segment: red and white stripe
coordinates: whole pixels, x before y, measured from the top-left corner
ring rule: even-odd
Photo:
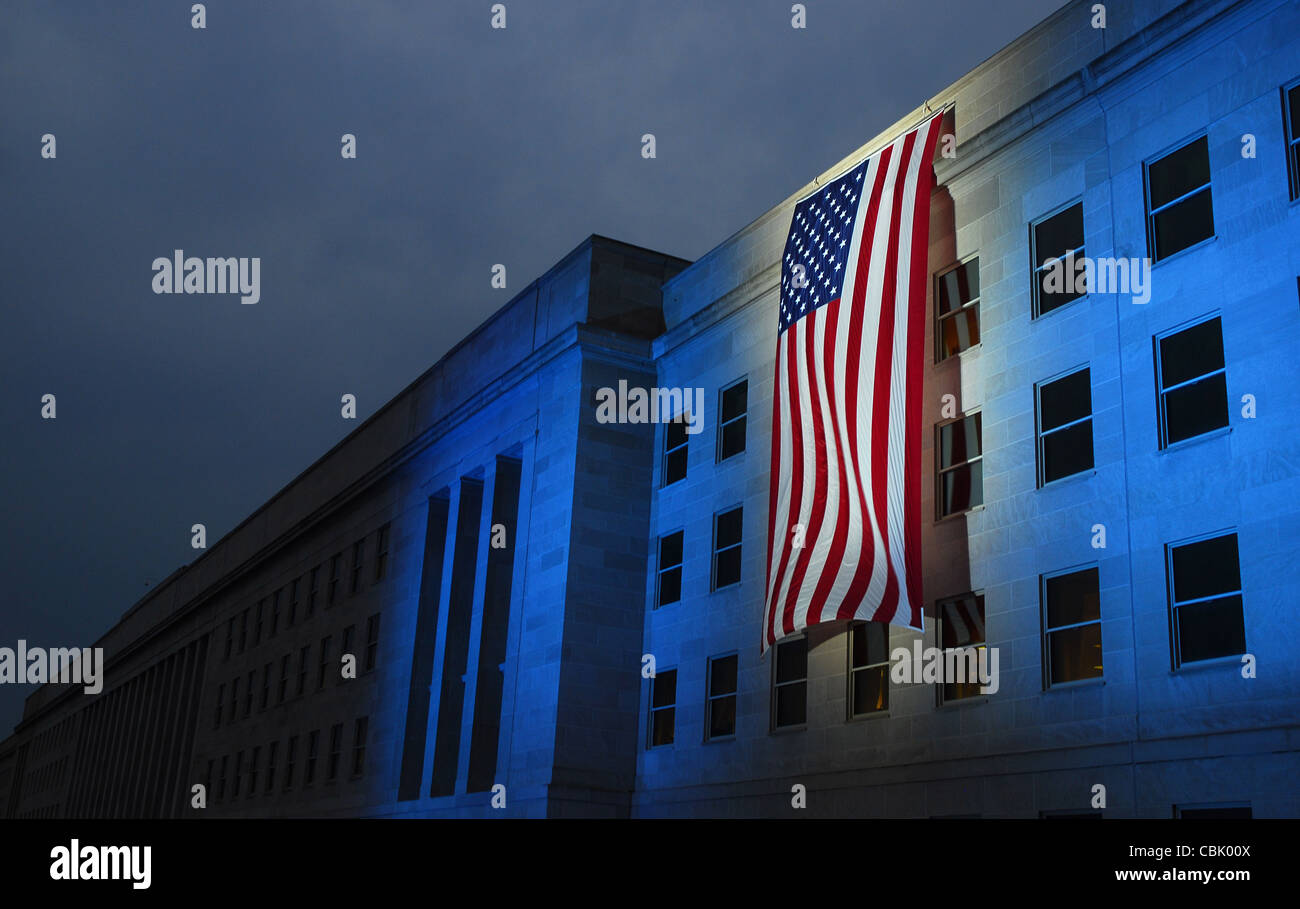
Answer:
[[[880,621],[921,629],[920,545],[921,400],[932,161],[942,113],[871,157],[858,198],[842,295],[791,324],[778,340],[773,422],[767,582],[762,650],[781,638],[822,622],[850,619]],[[796,547],[795,525],[804,527],[803,546]]]

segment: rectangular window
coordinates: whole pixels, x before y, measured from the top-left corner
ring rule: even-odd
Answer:
[[[389,553],[389,539],[390,525],[386,524],[378,530],[376,542],[376,565],[374,581],[378,582],[384,578],[386,573]]]
[[[662,485],[667,486],[685,478],[687,474],[688,437],[685,413],[664,424],[664,451],[662,465]]]
[[[1161,448],[1227,426],[1229,421],[1226,385],[1225,361],[1220,318],[1216,316],[1185,329],[1155,338],[1155,349],[1158,401],[1159,443]]]
[[[944,655],[945,674],[950,666],[962,674],[963,680],[946,677],[940,685],[940,702],[945,703],[979,696],[981,684],[978,675],[979,653],[985,646],[985,607],[983,594],[971,593],[937,603],[938,636]],[[950,658],[949,651],[961,651]]]
[[[264,624],[265,598],[261,598],[258,602],[255,615],[254,636],[253,644],[255,646],[261,642]]]
[[[982,504],[982,418],[979,412],[937,427],[936,470],[938,517],[962,513]]]
[[[1230,534],[1167,546],[1167,567],[1171,620],[1171,632],[1174,669],[1188,663],[1246,653],[1242,590],[1241,586],[1237,534]]]
[[[312,785],[314,781],[319,748],[319,730],[313,730],[309,736],[304,777],[304,785],[308,786]]]
[[[287,743],[284,788],[287,791],[292,788],[294,781],[295,762],[297,753],[298,735],[289,736]]]
[[[350,586],[350,594],[356,594],[360,588],[360,584],[364,565],[364,559],[365,539],[363,538],[354,543],[352,557],[352,568]]]
[[[1032,285],[1033,317],[1044,315],[1086,294],[1082,271],[1076,276],[1076,264],[1085,257],[1082,204],[1078,202],[1031,225]]]
[[[265,793],[273,792],[277,768],[278,741],[274,741],[268,744],[268,754],[267,767],[265,781]]]
[[[308,672],[310,645],[301,647],[298,666],[297,693],[300,696],[304,694]]]
[[[741,552],[743,513],[743,508],[739,507],[715,515],[712,575],[712,589],[717,590],[739,582],[741,573]]]
[[[881,622],[855,622],[850,628],[849,657],[849,718],[884,712],[889,709],[889,625]]]
[[[249,609],[246,609],[241,612],[239,630],[239,652],[242,653],[246,650],[248,634]]]
[[[1098,567],[1091,567],[1041,577],[1044,688],[1103,676]]]
[[[255,690],[256,675],[255,670],[250,670],[247,676],[247,682],[244,703],[244,718],[251,716]]]
[[[675,709],[677,670],[659,670],[651,680],[650,702],[649,743],[650,748],[673,744],[675,731]]]
[[[236,752],[234,766],[234,770],[232,792],[232,800],[239,797],[241,786],[241,779],[244,767],[244,752],[241,750]]]
[[[309,618],[314,615],[318,597],[320,566],[312,567],[309,576],[308,595],[306,607],[306,617]]]
[[[684,531],[677,531],[660,538],[657,583],[656,607],[678,602],[681,598]]]
[[[980,325],[979,302],[980,297],[979,258],[975,257],[937,276],[935,296],[936,306],[936,339],[937,347],[936,362],[940,362],[979,343],[980,339]]]
[[[272,667],[272,663],[267,662],[264,666],[261,697],[259,709],[264,710],[269,706]]]
[[[368,717],[362,717],[355,720],[354,733],[354,738],[351,777],[356,778],[363,775],[364,769],[368,730]]]
[[[708,686],[707,695],[706,737],[711,740],[734,737],[736,730],[737,686],[738,676],[738,654],[726,655],[709,659],[707,682]]]
[[[287,694],[290,672],[290,655],[287,654],[282,657],[281,664],[281,673],[279,685],[278,699],[278,703],[284,703]]]
[[[292,627],[296,622],[299,603],[299,598],[300,578],[295,578],[290,585],[290,590],[287,621],[287,627]]]
[[[220,727],[223,714],[225,700],[225,685],[223,683],[218,686],[217,696],[215,704],[213,729],[217,729]]]
[[[1145,165],[1146,202],[1149,257],[1156,262],[1214,236],[1213,208],[1207,137],[1203,135]]]
[[[229,712],[229,722],[234,722],[237,717],[238,712],[239,690],[240,679],[237,677],[232,680],[231,687],[231,696]]]
[[[1287,142],[1287,155],[1290,183],[1290,199],[1294,201],[1300,198],[1300,81],[1282,89],[1283,103],[1284,129]]]
[[[220,768],[220,774],[218,780],[218,787],[216,793],[216,801],[220,802],[224,797],[226,785],[229,755],[223,755],[221,759]]]
[[[320,658],[318,669],[318,689],[322,689],[325,685],[328,671],[329,661],[329,655],[332,639],[331,635],[327,635],[321,639]]]
[[[343,630],[342,645],[342,653],[351,655],[353,642],[355,634],[355,625],[349,625]]]
[[[255,746],[251,750],[249,766],[248,785],[248,797],[251,798],[256,794],[261,750],[260,746]]]
[[[273,637],[277,634],[278,630],[281,607],[281,598],[282,590],[276,590],[272,596],[271,622],[270,629],[270,636]]]
[[[232,657],[234,638],[234,632],[236,620],[233,616],[228,620],[227,628],[227,632],[224,650],[224,660],[228,660]]]
[[[772,729],[802,726],[807,722],[807,637],[783,640],[776,645],[773,671],[772,716]]]
[[[722,390],[719,411],[718,447],[717,460],[720,462],[744,451],[746,446],[747,406],[747,379],[735,383]]]
[[[1036,386],[1037,446],[1039,481],[1040,487],[1055,480],[1092,469],[1094,465],[1091,405],[1090,368],[1085,368]]]
[[[327,605],[332,605],[336,601],[337,589],[340,578],[342,554],[338,553],[331,558],[330,569],[330,574],[327,592]]]
[[[377,663],[377,657],[381,614],[374,614],[367,619],[367,643],[364,667],[364,671],[368,672],[374,669]]]
[[[330,749],[327,766],[327,780],[332,782],[336,779],[341,758],[343,724],[339,723],[331,726],[330,739]]]

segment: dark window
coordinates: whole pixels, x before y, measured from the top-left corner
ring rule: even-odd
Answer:
[[[850,653],[849,716],[854,717],[887,711],[889,707],[889,625],[879,622],[862,622],[853,624],[850,631]]]
[[[225,699],[225,685],[223,683],[218,686],[217,696],[215,704],[213,729],[220,727],[223,714]]]
[[[229,756],[224,754],[221,759],[220,768],[220,772],[218,780],[218,787],[216,793],[216,801],[220,802],[224,797],[226,786],[227,775]]]
[[[254,633],[253,646],[259,644],[262,638],[265,606],[265,598],[261,598],[258,602],[255,615]]]
[[[1300,81],[1283,89],[1283,102],[1285,134],[1287,142],[1287,155],[1290,183],[1290,200],[1300,199]]]
[[[976,257],[939,275],[936,280],[936,325],[937,361],[942,361],[979,343],[980,339],[980,325],[979,302],[980,294],[979,261]]]
[[[1045,687],[1070,682],[1103,677],[1098,567],[1093,567],[1043,577],[1041,590],[1044,628],[1043,659]]]
[[[722,391],[720,409],[717,458],[719,462],[744,451],[746,446],[747,402],[747,380],[743,380],[730,386]]]
[[[1076,278],[1076,264],[1085,257],[1082,206],[1080,202],[1035,223],[1031,226],[1033,317],[1039,317],[1086,294],[1084,276],[1081,270]]]
[[[290,591],[287,626],[291,627],[296,623],[299,599],[300,578],[295,578],[290,585]]]
[[[807,638],[801,637],[777,643],[775,650],[773,677],[772,720],[773,728],[799,726],[806,723],[807,707]]]
[[[272,792],[275,784],[276,766],[278,750],[278,741],[274,741],[268,744],[268,755],[265,782],[265,792]]]
[[[231,687],[231,694],[229,714],[229,722],[234,722],[237,717],[239,696],[239,687],[240,679],[237,677],[232,680]]]
[[[1237,534],[1230,534],[1183,544],[1170,544],[1167,549],[1174,668],[1187,663],[1246,653],[1242,591],[1239,567]]]
[[[364,773],[364,768],[368,729],[368,717],[362,717],[355,720],[354,733],[353,758],[351,776],[359,777]]]
[[[285,790],[290,790],[294,782],[294,772],[298,740],[298,736],[294,735],[289,737],[287,742],[284,787]]]
[[[241,611],[239,629],[239,652],[242,653],[246,650],[248,634],[248,629],[249,609]]]
[[[376,567],[374,580],[378,582],[384,578],[386,573],[389,553],[389,525],[385,524],[378,531],[376,542]]]
[[[247,676],[247,682],[244,705],[244,717],[246,718],[251,715],[254,697],[256,677],[255,670],[250,670]]]
[[[1175,806],[1174,812],[1176,817],[1182,819],[1223,820],[1252,819],[1253,815],[1251,805],[1230,805],[1191,807]]]
[[[367,646],[364,667],[364,671],[370,671],[374,669],[377,663],[377,657],[381,614],[374,614],[367,619]]]
[[[1094,465],[1091,406],[1090,370],[1086,367],[1068,375],[1039,385],[1037,391],[1039,485],[1091,469]]]
[[[736,725],[738,655],[733,654],[710,659],[708,669],[707,714],[706,720],[707,738],[712,739],[727,738],[735,735]]]
[[[232,792],[232,799],[239,797],[241,786],[241,779],[244,767],[244,752],[241,750],[236,753],[234,765],[234,770]]]
[[[270,629],[270,636],[274,636],[277,634],[281,608],[281,598],[282,590],[276,590],[272,596],[271,622]]]
[[[313,730],[309,735],[308,745],[304,777],[304,785],[311,785],[314,781],[319,748],[319,730]]]
[[[342,645],[342,654],[351,654],[353,642],[355,634],[355,625],[349,625],[343,630]]]
[[[985,607],[983,594],[970,593],[937,604],[938,634],[944,657],[945,672],[950,663],[947,652],[951,650],[962,650],[951,662],[954,669],[965,677],[961,680],[946,677],[940,685],[941,703],[980,696],[981,683],[978,676],[979,653],[985,646]]]
[[[309,575],[308,594],[306,609],[306,617],[310,618],[314,614],[318,597],[320,566],[315,566],[311,571]]]
[[[265,710],[269,703],[272,667],[272,663],[267,662],[264,666],[262,689],[259,710]]]
[[[224,652],[224,660],[230,660],[233,650],[234,634],[236,619],[233,617],[228,620],[227,631]]]
[[[741,552],[743,508],[738,507],[716,515],[714,521],[714,541],[712,574],[713,582],[712,589],[716,590],[739,582],[741,574]]]
[[[352,569],[350,585],[350,593],[355,594],[360,588],[361,577],[364,565],[364,559],[365,539],[363,538],[354,543],[352,557]]]
[[[321,641],[319,666],[318,667],[318,689],[324,687],[327,675],[329,663],[329,653],[332,641],[332,636],[326,635]]]
[[[665,424],[664,429],[665,444],[662,469],[662,485],[666,486],[686,478],[687,472],[688,437],[685,415],[683,414]]]
[[[937,466],[936,470],[938,517],[961,513],[982,504],[982,416],[978,413],[938,426],[936,448]]]
[[[278,702],[283,703],[286,698],[289,680],[290,670],[290,655],[287,654],[282,657],[281,664],[281,673],[279,685]]]
[[[342,553],[334,555],[331,559],[330,566],[330,574],[327,595],[327,605],[331,605],[336,601],[338,583],[340,579]]]
[[[674,740],[675,726],[675,708],[677,671],[673,669],[660,671],[651,679],[650,714],[649,730],[650,734],[650,747],[672,744]]]
[[[300,656],[298,666],[297,695],[304,695],[305,688],[308,672],[310,645],[300,648]]]
[[[677,531],[660,538],[659,551],[656,606],[668,605],[681,599],[684,531]]]
[[[1157,338],[1155,342],[1160,447],[1164,448],[1171,444],[1227,426],[1229,422],[1224,354],[1220,318],[1214,317],[1185,329]]]
[[[1147,216],[1149,253],[1152,261],[1158,261],[1213,236],[1214,228],[1211,185],[1207,138],[1202,136],[1146,165]]]
[[[256,793],[261,751],[260,746],[255,746],[251,750],[249,766],[248,787],[248,797],[252,798]]]
[[[331,726],[330,739],[330,748],[327,766],[327,780],[332,781],[336,780],[341,757],[343,724],[339,723]]]

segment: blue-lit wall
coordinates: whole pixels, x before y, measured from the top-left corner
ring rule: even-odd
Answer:
[[[653,493],[653,536],[684,529],[684,590],[681,602],[646,612],[645,646],[661,668],[678,670],[674,744],[647,748],[648,683],[643,686],[636,815],[793,815],[791,786],[807,787],[807,814],[855,816],[1026,815],[1093,808],[1093,785],[1105,785],[1107,816],[1170,817],[1174,805],[1249,803],[1256,816],[1300,815],[1293,779],[1300,768],[1299,638],[1290,613],[1300,577],[1300,456],[1295,439],[1300,376],[1292,340],[1300,329],[1300,203],[1290,203],[1280,89],[1300,77],[1300,6],[1266,2],[1114,5],[1107,30],[1090,28],[1090,4],[1075,3],[931,102],[955,101],[957,157],[937,163],[930,256],[932,273],[978,254],[981,274],[981,344],[936,365],[931,321],[927,338],[924,536],[927,645],[934,645],[933,601],[973,590],[986,595],[987,643],[1000,649],[1001,689],[988,697],[937,706],[933,685],[892,689],[888,715],[847,721],[848,637],[842,624],[811,630],[807,728],[770,732],[772,657],[759,657],[779,259],[796,194],[674,279],[664,289],[668,331],[655,345],[661,386],[702,385],[712,409],[720,387],[747,375],[749,387],[747,452],[716,464],[716,415],[690,444],[688,478]],[[1143,163],[1202,131],[1209,137],[1215,238],[1153,266],[1150,302],[1099,293],[1031,320],[1029,224],[1079,198],[1090,256],[1146,257]],[[1256,678],[1244,679],[1238,659],[1172,670],[1164,545],[1229,529],[1238,534],[1247,648],[1259,664]],[[1153,336],[1216,311],[1222,316],[1230,422],[1228,429],[1164,451],[1158,446]],[[1090,563],[1099,567],[1104,678],[1044,691],[1040,575]],[[1095,470],[1041,488],[1036,483],[1034,384],[1085,364],[1091,369]],[[984,505],[961,518],[935,521],[933,426],[944,394],[955,394],[960,411],[983,414]],[[739,654],[738,718],[735,739],[705,742],[706,661],[731,651]],[[711,515],[737,504],[744,505],[743,582],[710,594]],[[918,110],[849,158],[867,153],[922,115]],[[916,633],[893,628],[891,646],[910,646]],[[1254,135],[1256,157],[1242,157],[1243,135]],[[1257,400],[1257,417],[1241,416],[1247,393]],[[1106,548],[1093,548],[1096,524],[1106,525]],[[655,577],[649,571],[644,594],[653,603]]]

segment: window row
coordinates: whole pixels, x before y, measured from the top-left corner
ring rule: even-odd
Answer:
[[[714,591],[739,583],[741,571],[741,552],[743,517],[743,507],[737,506],[715,514],[713,518],[713,535],[710,584],[710,590]],[[655,608],[677,602],[681,599],[683,587],[682,575],[684,556],[684,531],[678,530],[660,537],[656,581]]]
[[[257,685],[258,671],[250,670],[245,678],[236,675],[229,684],[219,684],[213,707],[213,729],[220,728],[223,723],[232,723],[241,717],[251,717],[256,696],[259,711],[267,709],[270,704],[273,686],[276,692],[276,704],[283,704],[293,690],[293,697],[306,694],[310,674],[315,671],[315,691],[323,690],[332,668],[339,684],[344,680],[340,674],[342,655],[353,654],[356,626],[350,624],[343,630],[337,657],[332,653],[333,635],[324,635],[319,644],[317,663],[313,664],[311,658],[312,644],[304,645],[297,651],[296,673],[293,666],[294,653],[287,653],[280,657],[277,676],[275,664],[269,661],[263,666],[260,676],[260,690]],[[377,663],[379,633],[381,613],[375,613],[366,620],[365,653],[357,658],[358,668],[363,674],[372,671]],[[225,694],[228,686],[230,694],[228,703]]]
[[[1212,179],[1207,135],[1203,133],[1144,163],[1143,170],[1148,259],[1156,263],[1215,237]],[[1087,274],[1082,270],[1086,252],[1082,201],[1075,201],[1029,224],[1031,318],[1039,318],[1087,294]],[[972,257],[935,276],[935,362],[940,362],[980,343],[980,286],[978,257]],[[1284,132],[1286,141],[1290,200],[1300,199],[1300,81],[1282,88]],[[1115,278],[1126,279],[1128,274],[1116,270],[1099,290],[1116,293]]]
[[[282,610],[285,618],[284,628],[293,627],[298,620],[301,605],[303,619],[312,618],[321,599],[320,581],[325,581],[324,603],[327,608],[337,602],[343,567],[343,552],[338,552],[329,559],[327,575],[322,575],[327,563],[319,565],[258,601],[254,609],[246,608],[237,616],[232,616],[227,623],[223,659],[228,661],[236,651],[242,655],[250,644],[255,647],[264,639],[274,638],[280,629]],[[386,524],[375,533],[373,567],[370,577],[370,583],[378,583],[386,576],[388,568],[390,525]],[[361,590],[366,573],[365,562],[367,537],[363,537],[352,545],[348,585],[349,593],[355,595]]]
[[[1156,383],[1157,442],[1160,449],[1225,428],[1230,424],[1221,318],[1216,315],[1152,338]],[[1035,385],[1035,431],[1038,486],[1093,469],[1094,459],[1090,368],[1085,366]],[[982,416],[977,411],[936,427],[936,499],[937,519],[964,512],[982,504]]]
[[[1246,646],[1237,534],[1226,533],[1169,544],[1165,548],[1172,668],[1245,654]],[[1089,565],[1040,576],[1043,689],[1104,677],[1098,567]],[[888,624],[860,621],[849,626],[846,717],[850,719],[888,712],[891,667]],[[978,651],[987,647],[984,595],[972,592],[935,603],[936,639],[948,665],[980,666]],[[805,636],[783,639],[774,647],[770,705],[770,729],[801,727],[807,722],[808,658]],[[735,735],[738,657],[735,653],[711,658],[706,671],[704,740],[727,739]],[[673,744],[676,730],[677,669],[665,669],[651,679],[648,747]],[[981,682],[968,670],[964,680],[944,679],[935,687],[939,705],[980,696]]]
[[[321,730],[313,730],[306,737],[305,746],[300,754],[300,735],[288,736],[282,756],[278,739],[265,746],[255,746],[247,751],[241,750],[207,762],[205,785],[212,802],[220,804],[229,795],[231,801],[243,797],[251,799],[259,793],[270,794],[279,786],[282,792],[291,792],[296,784],[306,789],[317,781],[321,742]],[[344,723],[336,723],[330,729],[323,776],[325,783],[335,783],[346,766],[349,779],[359,779],[364,775],[368,733],[368,717],[363,716],[352,722],[350,751],[345,759]],[[301,760],[301,781],[296,777]]]
[[[720,393],[716,439],[715,461],[720,463],[745,451],[746,441],[748,397],[746,379],[742,378],[723,388]],[[664,445],[661,466],[661,485],[666,486],[686,478],[689,444],[688,426],[689,415],[684,412],[665,424]]]

